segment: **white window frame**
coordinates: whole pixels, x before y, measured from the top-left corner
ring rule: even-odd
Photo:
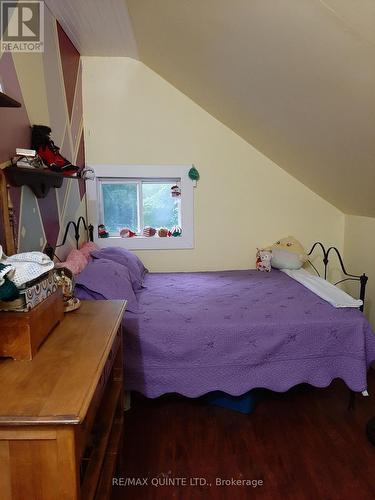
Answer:
[[[86,180],[86,191],[88,220],[94,227],[94,241],[99,247],[118,246],[133,250],[178,249],[189,249],[194,248],[194,184],[187,174],[193,165],[178,165],[174,166],[156,165],[101,165],[88,165],[95,171],[95,180]],[[100,223],[101,205],[101,180],[135,181],[140,179],[152,182],[165,182],[178,179],[181,187],[180,211],[182,235],[178,237],[168,237],[164,238],[139,236],[130,238],[122,238],[118,236],[111,236],[107,238],[99,238],[97,228]]]

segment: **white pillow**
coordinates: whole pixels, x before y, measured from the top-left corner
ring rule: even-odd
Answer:
[[[281,249],[276,248],[272,246],[272,255],[271,264],[273,268],[282,269],[289,269],[296,270],[302,268],[303,262],[298,254]]]

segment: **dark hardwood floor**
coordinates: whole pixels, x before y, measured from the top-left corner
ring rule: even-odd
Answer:
[[[283,394],[267,393],[252,414],[245,415],[184,398],[169,396],[151,400],[133,396],[131,411],[126,412],[123,450],[116,479],[119,485],[113,487],[113,500],[173,499],[238,500],[256,498],[274,500],[283,499],[294,500],[312,499],[369,500],[375,498],[375,448],[366,440],[365,429],[367,420],[375,414],[375,371],[371,370],[369,376],[369,398],[357,396],[355,411],[347,411],[348,391],[343,382],[336,381],[327,389],[297,388]],[[216,486],[216,478],[264,481],[255,488],[251,486]],[[166,482],[177,478],[186,478],[187,485],[175,486],[161,486]],[[208,484],[204,486],[189,484],[191,477],[203,478]],[[139,486],[125,485],[127,478],[138,479]],[[151,481],[161,485],[152,487]],[[147,479],[148,485],[142,485]]]

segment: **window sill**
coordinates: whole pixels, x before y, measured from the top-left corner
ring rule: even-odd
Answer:
[[[123,238],[116,236],[111,236],[107,238],[94,238],[95,243],[101,248],[104,248],[114,246],[125,248],[132,250],[156,250],[160,249],[164,250],[185,249],[190,249],[194,248],[193,239],[186,236],[160,238],[156,236],[150,237],[139,236],[130,238]]]

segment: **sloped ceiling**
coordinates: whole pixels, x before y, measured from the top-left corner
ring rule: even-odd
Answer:
[[[126,55],[140,59],[146,64],[291,174],[346,213],[375,216],[375,0],[63,0],[45,0],[56,9],[65,10],[66,20],[64,27],[69,25],[83,55]]]
[[[124,0],[43,0],[57,19],[64,30],[81,55],[90,56],[127,56],[138,59],[137,48],[126,5]]]
[[[375,2],[370,0],[174,0],[127,0],[141,60],[291,174],[346,213],[375,216]]]

